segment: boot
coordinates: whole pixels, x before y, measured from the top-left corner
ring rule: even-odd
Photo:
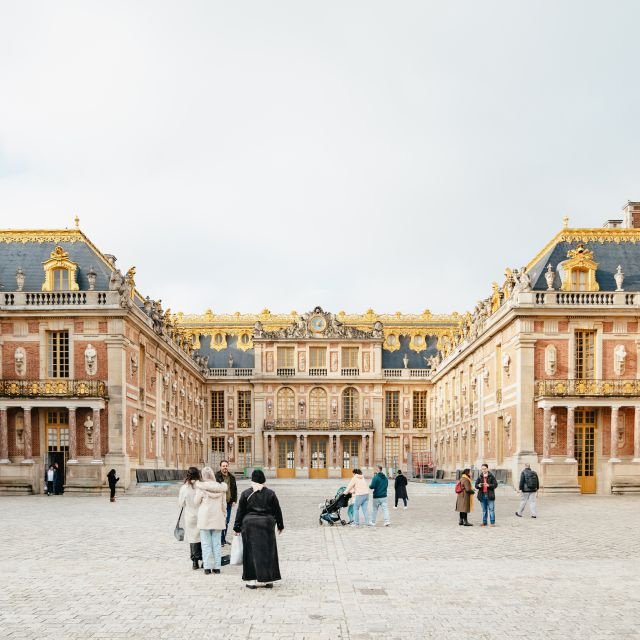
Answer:
[[[193,567],[192,565],[193,570],[197,570],[201,567],[199,567],[199,563],[198,559],[194,559],[193,562]]]
[[[112,503],[116,501],[115,498],[116,497],[111,497],[110,499],[110,503],[111,501]]]

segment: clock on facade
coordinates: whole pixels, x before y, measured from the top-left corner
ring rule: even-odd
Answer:
[[[311,317],[309,321],[309,326],[312,332],[319,333],[323,332],[326,328],[327,322],[324,316],[318,315],[314,315],[316,316]]]

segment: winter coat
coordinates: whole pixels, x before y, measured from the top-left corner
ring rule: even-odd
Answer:
[[[194,504],[198,507],[197,518],[197,525],[199,530],[224,530],[226,526],[226,495],[228,487],[225,483],[220,483],[213,481],[196,481],[196,494],[194,500]]]
[[[116,488],[116,484],[119,480],[119,478],[116,478],[115,474],[107,474],[107,478],[110,489],[114,489]]]
[[[524,469],[521,474],[519,486],[519,490],[525,493],[530,493],[537,492],[539,488],[539,481],[538,476],[536,472],[530,469]]]
[[[369,495],[369,487],[362,474],[358,474],[354,475],[347,488],[345,493],[351,493],[357,496],[360,495]]]
[[[226,483],[229,487],[229,491],[230,495],[227,497],[227,501],[229,504],[236,503],[238,499],[237,489],[237,485],[236,480],[234,475],[229,471],[227,477],[225,477],[220,470],[215,473],[215,478],[218,483]]]
[[[192,483],[187,483],[182,485],[179,494],[178,502],[180,507],[184,507],[183,520],[185,532],[185,540],[189,543],[200,543],[200,532],[197,523],[197,518],[198,508],[194,502],[196,490]]]
[[[471,497],[474,493],[470,479],[466,476],[462,476],[461,481],[463,488],[463,492],[456,495],[456,512],[469,513],[471,510]]]
[[[388,479],[383,472],[379,472],[373,476],[370,486],[370,489],[373,489],[373,498],[376,499],[383,498],[387,497],[388,483]]]
[[[402,475],[397,475],[394,482],[394,486],[395,494],[396,498],[401,499],[408,499],[407,488],[406,489],[408,482],[406,476]]]
[[[486,495],[483,491],[483,487],[484,479],[482,472],[476,481],[475,486],[477,493],[478,500],[482,500],[486,497],[490,501],[495,501],[495,490],[498,485],[497,481],[494,475],[489,471],[487,479],[487,491]]]

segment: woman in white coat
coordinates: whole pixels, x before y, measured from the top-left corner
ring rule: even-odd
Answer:
[[[202,546],[204,574],[214,573],[219,575],[221,564],[221,534],[226,526],[226,502],[227,484],[216,482],[213,470],[209,467],[205,467],[202,471],[202,481],[195,482],[196,492],[194,503],[198,507],[197,520]]]
[[[179,507],[184,507],[184,524],[186,541],[190,544],[190,552],[194,570],[199,569],[199,563],[202,559],[202,552],[200,532],[197,525],[197,518],[198,508],[194,501],[196,494],[195,483],[201,479],[199,470],[195,467],[189,467],[184,483],[179,492]]]

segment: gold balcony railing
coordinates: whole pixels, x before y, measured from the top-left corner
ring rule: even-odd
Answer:
[[[597,380],[579,379],[560,379],[556,380],[542,380],[536,381],[536,397],[568,397],[572,396],[583,397],[635,396],[640,395],[640,380],[630,379],[601,379]]]
[[[107,398],[107,387],[105,381],[91,380],[52,379],[50,380],[0,380],[0,397],[23,398],[54,397],[92,397]]]
[[[334,431],[373,431],[373,421],[356,419],[350,420],[337,420],[315,419],[306,420],[288,419],[264,420],[264,430],[269,431],[311,431],[315,430]]]

